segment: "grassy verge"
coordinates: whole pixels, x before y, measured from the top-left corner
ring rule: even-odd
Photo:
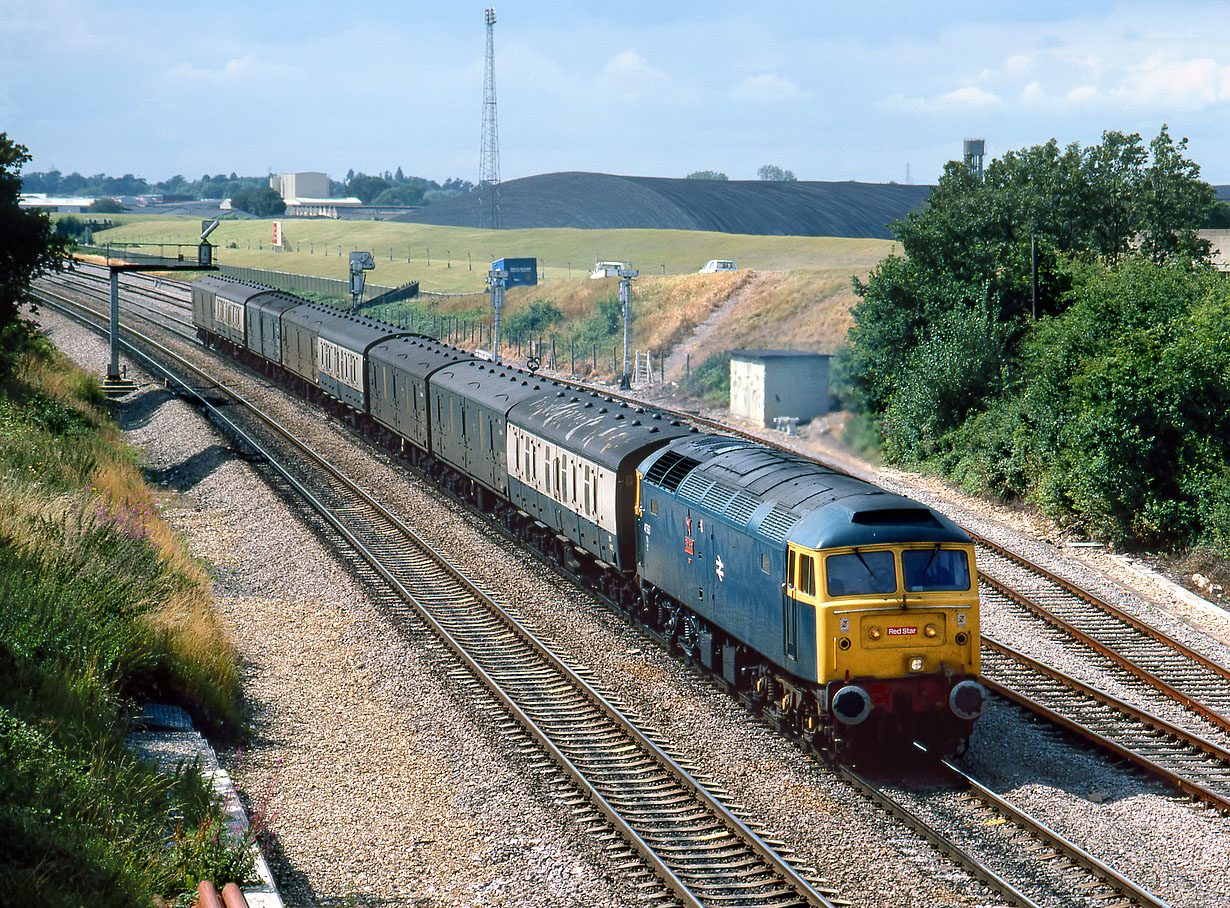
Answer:
[[[0,387],[0,892],[21,893],[34,905],[150,905],[154,896],[175,897],[204,876],[243,876],[251,868],[222,834],[221,817],[205,783],[193,768],[167,778],[134,759],[123,745],[134,706],[148,699],[178,703],[213,731],[235,730],[239,719],[238,680],[232,652],[210,607],[210,579],[158,517],[158,506],[113,424],[106,417],[96,380],[74,371],[43,346],[24,357],[12,380]]]

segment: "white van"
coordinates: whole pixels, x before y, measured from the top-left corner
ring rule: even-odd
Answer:
[[[622,262],[597,262],[590,274],[590,279],[600,279],[608,277],[617,277],[620,270],[627,268],[627,264]]]
[[[738,270],[734,262],[729,260],[710,260],[697,272],[703,274],[727,271],[734,271]]]

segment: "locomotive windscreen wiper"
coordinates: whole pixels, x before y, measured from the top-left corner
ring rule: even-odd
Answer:
[[[856,547],[853,552],[853,553],[871,576],[874,577],[876,576],[875,572],[864,559]]]

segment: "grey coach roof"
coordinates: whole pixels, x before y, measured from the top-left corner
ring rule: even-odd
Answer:
[[[595,462],[615,468],[629,455],[694,431],[653,411],[612,401],[595,393],[556,386],[551,394],[527,400],[516,407],[509,415],[510,422],[562,447],[582,454]]]

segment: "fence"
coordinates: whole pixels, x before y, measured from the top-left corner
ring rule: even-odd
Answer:
[[[218,264],[218,271],[224,275],[242,280],[260,283],[292,292],[311,293],[334,297],[344,300],[350,300],[349,280],[340,280],[308,275],[238,266]],[[368,282],[365,287],[365,295],[377,295],[397,289]]]

